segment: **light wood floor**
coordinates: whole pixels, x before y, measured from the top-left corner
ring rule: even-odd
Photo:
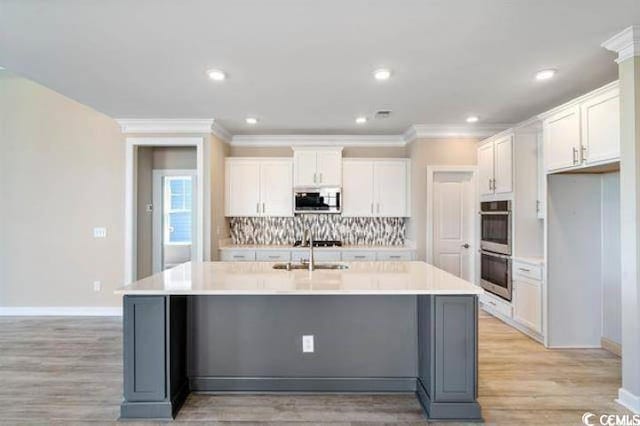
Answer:
[[[0,318],[0,424],[57,424],[114,423],[118,417],[122,386],[121,337],[121,320],[114,318],[5,318]],[[595,413],[628,413],[614,402],[620,383],[620,359],[604,350],[547,350],[537,343],[493,318],[483,314],[480,320],[479,397],[485,421],[491,424],[581,424],[581,416],[586,410]],[[420,408],[413,394],[394,395],[247,395],[239,396],[191,395],[178,416],[176,423],[250,423],[267,422],[273,424],[304,422],[342,424],[392,423],[425,424]]]

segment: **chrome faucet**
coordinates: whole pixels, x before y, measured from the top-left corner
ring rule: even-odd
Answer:
[[[307,244],[309,248],[309,257],[308,268],[310,272],[314,270],[314,254],[313,247],[314,249],[313,239],[312,235],[311,228],[307,228],[303,233],[302,242],[303,244]]]

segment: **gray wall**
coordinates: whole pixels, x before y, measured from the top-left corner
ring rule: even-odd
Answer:
[[[620,228],[620,174],[616,172],[602,175],[602,297],[603,313],[602,336],[616,343],[621,344],[621,253]]]

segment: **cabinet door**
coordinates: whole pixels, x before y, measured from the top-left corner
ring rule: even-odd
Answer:
[[[238,160],[235,159],[226,161],[226,183],[227,191],[225,195],[226,205],[226,216],[258,216],[261,214],[260,197],[260,162],[256,160]]]
[[[261,214],[267,216],[277,216],[281,217],[288,216],[293,216],[293,193],[292,170],[292,162],[285,160],[272,161],[266,160],[261,163],[260,180],[261,208]]]
[[[521,278],[513,281],[514,291],[514,302],[513,300],[514,309],[513,316],[516,321],[537,332],[540,333],[542,329],[541,325],[541,282]]]
[[[490,142],[483,145],[478,148],[479,185],[480,193],[482,195],[488,195],[493,194],[494,162],[494,143]]]
[[[545,166],[547,172],[579,165],[580,145],[580,118],[579,107],[572,107],[544,120],[543,127]]]
[[[408,189],[407,186],[407,163],[403,160],[395,161],[374,161],[374,194],[375,206],[374,215],[380,217],[404,217],[408,215],[407,206]]]
[[[620,155],[620,112],[619,89],[615,89],[584,102],[581,106],[581,113],[583,156],[587,164],[591,164],[611,160],[619,159]]]
[[[338,187],[342,185],[342,155],[341,151],[335,150],[321,150],[317,152],[317,164],[316,168],[317,176],[317,184],[324,186],[336,186]]]
[[[513,137],[510,136],[494,141],[494,193],[498,194],[512,192],[513,188],[512,157],[512,145]]]
[[[343,164],[342,207],[342,217],[363,217],[372,216],[374,211],[373,176],[373,161],[345,160]]]
[[[294,152],[294,186],[316,186],[317,184],[318,178],[316,170],[316,151],[306,150],[298,150]]]

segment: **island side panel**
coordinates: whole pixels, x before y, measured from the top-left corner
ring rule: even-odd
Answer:
[[[419,369],[418,384],[418,396],[430,419],[455,420],[481,420],[480,406],[477,402],[477,320],[478,314],[477,295],[448,295],[434,296],[418,296]]]
[[[309,296],[287,295],[283,296],[194,296],[190,302],[189,373],[192,390],[233,391],[414,391],[417,372],[417,317],[415,296]],[[302,353],[302,335],[314,335],[315,353]]]
[[[124,372],[124,399],[121,405],[121,419],[173,419],[189,391],[186,373],[186,337],[187,301],[186,296],[125,296],[123,303],[123,350]]]

